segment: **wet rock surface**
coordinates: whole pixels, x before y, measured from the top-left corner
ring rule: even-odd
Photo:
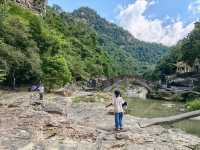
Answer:
[[[124,128],[120,133],[113,130],[114,124],[113,115],[108,114],[108,111],[103,103],[72,103],[71,97],[66,98],[61,96],[53,95],[45,95],[44,101],[37,100],[37,94],[22,92],[19,93],[8,93],[1,95],[0,100],[1,105],[0,108],[0,149],[3,150],[60,150],[72,150],[76,149],[81,150],[125,150],[131,150],[135,149],[140,150],[190,150],[194,149],[199,150],[200,138],[187,134],[182,131],[173,129],[165,129],[160,126],[154,126],[146,128],[140,128],[138,125],[139,118],[127,115],[124,116]],[[8,107],[11,105],[15,107]]]

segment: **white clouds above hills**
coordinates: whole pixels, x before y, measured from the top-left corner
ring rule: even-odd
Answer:
[[[192,23],[185,25],[184,24],[180,19],[175,19],[171,18],[171,22],[167,24],[165,24],[166,19],[170,19],[169,18],[166,13],[166,17],[162,19],[157,19],[155,18],[153,19],[145,15],[146,10],[153,5],[157,5],[158,1],[144,0],[136,0],[134,3],[130,4],[125,8],[120,7],[119,20],[119,24],[126,29],[135,37],[138,39],[148,42],[152,42],[161,43],[165,45],[170,46],[174,45],[180,40],[184,38],[188,33],[192,31],[194,27],[194,23]],[[197,5],[192,5],[187,8],[194,11],[193,8]],[[196,0],[199,1],[199,7],[200,5],[200,0]],[[195,13],[198,9],[196,7]],[[199,10],[200,12],[200,7]]]

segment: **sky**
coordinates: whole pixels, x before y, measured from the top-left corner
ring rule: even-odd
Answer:
[[[194,28],[194,22],[199,21],[200,15],[200,0],[49,0],[49,5],[58,4],[64,11],[70,12],[83,6],[87,6],[97,11],[97,12],[101,17],[105,18],[109,21],[115,23],[120,26],[127,30],[136,38],[143,41],[150,42],[154,42],[163,44],[167,46],[172,46],[176,44],[180,40],[187,36]]]

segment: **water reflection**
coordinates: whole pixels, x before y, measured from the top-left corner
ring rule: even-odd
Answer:
[[[132,115],[140,117],[152,118],[157,117],[164,117],[168,116],[182,113],[185,111],[185,107],[183,103],[177,102],[170,102],[155,100],[146,100],[132,99],[128,99],[128,102],[129,106],[127,112]],[[198,120],[193,120],[189,119],[191,120],[186,120],[174,123],[165,127],[172,127],[179,128],[189,133],[197,135],[200,137],[200,121]]]

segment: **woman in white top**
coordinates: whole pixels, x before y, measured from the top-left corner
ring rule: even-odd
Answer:
[[[39,89],[38,87],[40,98],[40,100],[43,100],[44,94],[44,88],[43,84],[40,84]]]
[[[115,129],[118,131],[122,129],[122,125],[123,113],[123,106],[121,106],[125,103],[122,97],[121,96],[120,91],[116,90],[115,92],[114,90],[114,95],[112,99],[112,103],[106,106],[107,107],[111,106],[112,105],[114,106],[115,120]]]

